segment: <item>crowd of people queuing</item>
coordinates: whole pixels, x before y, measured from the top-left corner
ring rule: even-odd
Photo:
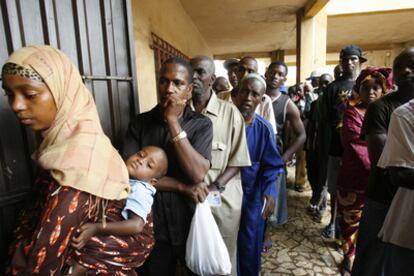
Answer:
[[[333,73],[317,68],[305,82],[286,88],[288,66],[282,61],[275,61],[268,65],[264,76],[259,75],[257,59],[249,56],[224,61],[229,78],[216,77],[213,59],[206,56],[196,56],[189,61],[173,57],[163,63],[159,72],[158,89],[160,102],[152,109],[131,119],[119,153],[103,132],[92,95],[83,83],[78,70],[63,52],[49,46],[37,45],[19,49],[12,54],[2,68],[3,87],[11,108],[21,123],[39,134],[40,143],[33,157],[40,170],[33,187],[34,191],[20,217],[11,248],[8,271],[10,275],[167,275],[195,275],[185,264],[186,244],[191,222],[197,203],[206,201],[213,192],[220,195],[220,204],[210,207],[229,254],[232,266],[231,275],[259,275],[261,268],[261,255],[273,246],[267,228],[288,223],[286,180],[286,166],[295,156],[296,164],[294,190],[304,192],[307,178],[313,191],[307,210],[315,222],[320,223],[330,201],[331,219],[320,235],[341,241],[344,258],[341,268],[343,274],[362,275],[410,275],[410,265],[414,259],[414,235],[409,226],[413,219],[414,142],[414,48],[405,49],[394,60],[393,68],[361,67],[366,60],[358,46],[348,45],[341,50],[338,64]]]

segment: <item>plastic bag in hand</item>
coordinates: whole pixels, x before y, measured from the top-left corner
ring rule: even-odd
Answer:
[[[199,275],[227,275],[231,273],[231,264],[229,254],[214,218],[207,200],[202,203],[198,203],[192,220],[190,229],[186,244],[186,264],[191,271]]]

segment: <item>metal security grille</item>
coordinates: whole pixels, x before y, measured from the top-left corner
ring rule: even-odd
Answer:
[[[155,62],[156,68],[155,68],[158,73],[161,67],[161,66],[164,61],[171,57],[180,57],[184,59],[189,60],[189,57],[184,54],[166,41],[161,38],[155,34],[151,32],[152,38],[152,43],[151,47],[154,51]]]
[[[131,118],[139,112],[138,107],[133,36],[131,0],[1,0],[0,5],[0,63],[2,64],[13,51],[24,46],[36,44],[48,44],[60,49],[67,54],[79,69],[87,86],[94,96],[103,129],[115,146],[119,144]],[[15,225],[15,219],[22,206],[23,201],[32,184],[35,168],[29,155],[36,149],[36,138],[31,132],[20,125],[8,105],[6,96],[1,92],[0,97],[0,256],[0,276],[2,263],[6,258],[7,247],[11,239],[11,233]]]
[[[150,47],[154,50],[155,68],[155,72],[156,78],[158,81],[159,77],[159,72],[164,61],[165,61],[169,58],[174,57],[180,57],[184,59],[189,61],[191,59],[166,41],[161,38],[155,34],[151,32],[152,40],[152,44]],[[159,99],[159,94],[158,96],[158,101]],[[157,81],[157,86],[158,86],[158,82]]]

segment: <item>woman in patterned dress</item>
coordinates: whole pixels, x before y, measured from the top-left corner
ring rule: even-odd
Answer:
[[[337,177],[337,192],[338,212],[340,215],[340,224],[342,233],[343,241],[342,245],[344,253],[343,271],[350,273],[355,255],[355,246],[364,200],[365,189],[368,183],[368,178],[371,168],[366,141],[361,138],[361,130],[366,109],[369,103],[374,101],[386,93],[390,89],[391,83],[387,80],[392,70],[388,68],[379,68],[369,67],[366,69],[362,70],[356,81],[353,96],[350,101],[346,103],[342,125],[341,140],[343,148],[342,164]]]
[[[91,94],[83,83],[79,72],[66,55],[50,46],[38,45],[19,49],[9,57],[2,69],[3,88],[11,108],[21,123],[39,134],[41,140],[38,149],[32,156],[41,170],[34,187],[37,196],[31,195],[35,202],[22,213],[10,254],[11,262],[9,273],[13,275],[60,275],[64,266],[74,254],[70,242],[80,226],[88,222],[122,220],[121,211],[128,193],[128,172],[122,159],[102,130],[94,101]],[[111,247],[120,249],[115,252],[107,253],[102,265],[97,272],[114,275],[134,269],[121,261],[117,262],[113,259],[123,260],[124,256],[134,256],[133,267],[142,264],[154,245],[152,220],[151,215],[140,237],[116,237]]]

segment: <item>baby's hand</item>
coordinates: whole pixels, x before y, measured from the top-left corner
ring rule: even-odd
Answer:
[[[97,225],[92,223],[88,223],[83,225],[76,231],[80,233],[77,237],[73,237],[72,242],[72,246],[78,250],[82,248],[89,240],[91,238],[96,235],[97,229]]]

